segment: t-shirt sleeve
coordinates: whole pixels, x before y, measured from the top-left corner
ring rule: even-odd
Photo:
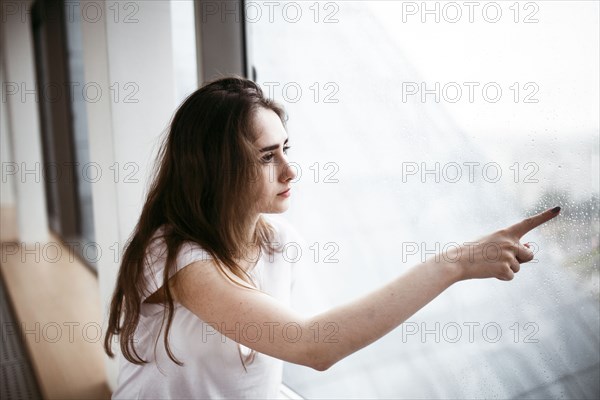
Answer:
[[[164,270],[166,266],[166,247],[162,239],[155,239],[148,248],[145,264],[144,273],[146,285],[142,298],[142,302],[164,285]],[[184,242],[180,248],[175,261],[175,267],[169,271],[169,279],[177,272],[196,261],[204,261],[212,259],[209,253],[200,247],[197,243],[189,242]]]

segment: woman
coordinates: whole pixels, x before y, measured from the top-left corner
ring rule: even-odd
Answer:
[[[320,371],[387,334],[455,282],[475,278],[513,279],[521,264],[533,259],[532,252],[518,241],[525,233],[558,215],[559,206],[486,236],[470,245],[455,248],[443,257],[433,257],[378,289],[352,302],[310,317],[303,317],[288,307],[293,266],[282,258],[281,247],[295,238],[293,229],[274,215],[288,210],[291,181],[296,177],[287,160],[288,139],[283,108],[264,97],[259,85],[235,75],[208,83],[187,98],[174,115],[169,132],[159,154],[158,169],[137,225],[126,247],[111,304],[105,349],[112,358],[111,341],[118,334],[122,354],[116,398],[152,397],[169,398],[277,398],[282,375],[282,360],[307,366]],[[499,252],[491,259],[484,250],[493,245]]]

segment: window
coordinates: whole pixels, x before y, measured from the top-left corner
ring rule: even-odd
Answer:
[[[598,178],[599,111],[598,2],[581,1],[457,2],[353,1],[311,2],[251,2],[244,3],[251,62],[258,83],[276,100],[284,104],[289,114],[290,156],[299,174],[287,216],[308,241],[300,262],[309,274],[305,291],[296,297],[297,307],[306,312],[321,311],[379,287],[413,265],[458,243],[468,242],[546,208],[561,205],[559,218],[526,235],[538,260],[525,264],[513,282],[469,281],[456,284],[387,336],[323,372],[289,364],[284,371],[284,382],[303,397],[375,398],[572,397],[597,397],[600,372],[598,282],[599,260]]]

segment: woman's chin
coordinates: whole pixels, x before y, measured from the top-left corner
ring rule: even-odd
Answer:
[[[270,214],[280,214],[285,212],[289,209],[289,205],[287,201],[286,200],[285,204],[281,204],[276,206],[271,207],[266,211],[263,213]]]

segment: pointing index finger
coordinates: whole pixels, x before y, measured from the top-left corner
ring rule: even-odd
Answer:
[[[520,238],[530,231],[544,223],[550,220],[558,215],[560,211],[560,207],[554,207],[553,209],[549,209],[531,217],[529,217],[509,227],[508,230],[513,233]]]

